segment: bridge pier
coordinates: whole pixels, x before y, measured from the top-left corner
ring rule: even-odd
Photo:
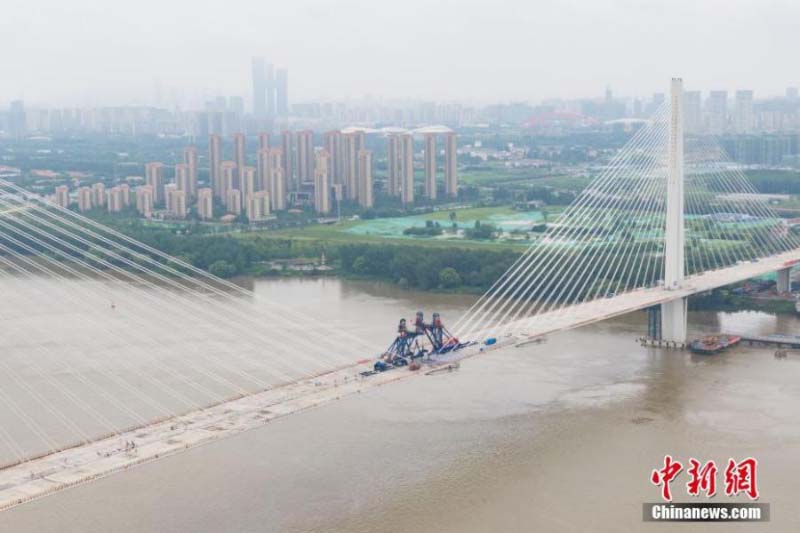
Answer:
[[[787,267],[777,271],[777,290],[778,294],[786,294],[791,292],[791,280],[790,275],[791,267]]]
[[[687,298],[681,298],[661,304],[661,338],[666,341],[681,343],[685,343],[687,339]]]

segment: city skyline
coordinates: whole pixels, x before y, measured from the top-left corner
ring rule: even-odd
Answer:
[[[82,0],[65,6],[49,1],[38,2],[43,16],[31,17],[28,6],[14,1],[5,10],[3,28],[6,38],[16,45],[3,61],[14,75],[0,90],[0,103],[22,98],[32,105],[117,105],[152,104],[159,92],[163,101],[201,102],[220,94],[244,96],[250,107],[252,57],[263,57],[277,68],[292,69],[292,101],[358,99],[372,94],[376,97],[483,103],[590,97],[609,84],[618,95],[643,96],[663,89],[662,80],[678,74],[705,91],[751,89],[759,96],[781,95],[786,87],[800,84],[784,73],[788,52],[797,43],[790,22],[800,8],[785,1],[781,9],[761,10],[757,2],[673,2],[667,11],[665,3],[622,4],[603,1],[587,5],[546,3],[534,5],[505,1],[489,11],[477,2],[413,2],[363,10],[354,2],[327,3],[305,0],[289,5],[252,6],[237,2],[222,11],[181,3],[113,12],[100,2]],[[248,16],[249,26],[236,34],[224,31],[240,15]],[[715,39],[707,40],[703,26],[715,23]],[[69,39],[71,53],[64,55],[61,45]],[[117,37],[123,29],[127,37],[123,45]],[[38,36],[35,46],[27,46],[33,35]],[[181,16],[189,8],[192,17]]]

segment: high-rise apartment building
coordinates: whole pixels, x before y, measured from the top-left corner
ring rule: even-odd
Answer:
[[[293,144],[293,140],[294,134],[290,131],[286,130],[281,133],[282,145],[282,155],[283,159],[282,164],[284,179],[289,190],[298,190],[295,186],[295,172]]]
[[[222,189],[221,171],[222,155],[222,139],[220,135],[216,134],[209,135],[209,173],[212,189],[216,197],[223,198]]]
[[[268,191],[259,191],[246,196],[245,207],[245,215],[250,223],[265,219],[270,213],[270,205]]]
[[[755,124],[753,102],[753,90],[737,90],[735,96],[735,129],[737,133],[747,133],[753,131]]]
[[[210,188],[202,188],[198,190],[197,203],[197,211],[198,215],[201,220],[211,220],[213,217],[213,190]]]
[[[191,197],[191,190],[190,169],[188,164],[184,163],[175,164],[175,182],[177,189],[186,192],[187,197]]]
[[[96,183],[92,185],[92,201],[93,205],[97,207],[101,207],[106,205],[106,188],[104,183]]]
[[[445,135],[445,193],[448,197],[453,198],[457,197],[458,193],[458,179],[457,156],[457,136],[455,132],[450,132]]]
[[[268,169],[270,149],[268,148],[258,149],[257,156],[257,180],[258,184],[257,189],[269,191],[270,187],[268,179],[269,173]]]
[[[345,146],[344,154],[346,162],[345,170],[346,174],[344,179],[346,197],[350,200],[356,200],[358,197],[359,170],[358,157],[359,152],[365,148],[365,135],[363,131],[349,132],[344,136]]]
[[[145,218],[151,218],[154,210],[154,191],[152,186],[148,185],[144,185],[136,188],[136,207],[138,212]]]
[[[309,130],[297,132],[297,177],[299,183],[305,183],[312,182],[314,178],[314,154],[313,131]]]
[[[54,198],[55,204],[63,208],[68,208],[70,203],[69,194],[69,187],[65,185],[55,187],[55,196]]]
[[[130,187],[127,183],[123,183],[116,186],[119,190],[122,201],[123,207],[127,207],[131,205],[131,194]]]
[[[246,139],[244,134],[240,133],[237,133],[232,136],[233,146],[233,160],[236,164],[239,177],[241,180],[246,162]]]
[[[258,134],[259,150],[263,150],[271,148],[271,135],[267,132],[262,132]]]
[[[79,211],[86,212],[92,209],[93,205],[93,192],[91,188],[87,186],[84,186],[77,189],[77,202]]]
[[[330,159],[329,166],[329,178],[332,184],[343,184],[345,179],[345,174],[346,162],[344,140],[342,132],[338,130],[333,130],[324,133],[324,141],[325,147],[329,154]]]
[[[106,194],[106,203],[108,212],[112,213],[116,213],[121,212],[125,205],[123,198],[123,190],[120,186],[116,186],[108,190]]]
[[[243,169],[240,180],[239,188],[242,194],[242,197],[246,199],[250,195],[255,193],[260,187],[257,178],[256,167],[246,166]]]
[[[314,174],[314,203],[315,211],[320,214],[328,214],[330,211],[330,155],[327,149],[322,149],[316,153],[316,160]]]
[[[185,191],[179,189],[175,183],[165,185],[166,205],[168,213],[172,218],[183,219],[187,216],[187,196]]]
[[[703,125],[702,104],[700,91],[686,91],[683,93],[684,103],[684,128],[687,133],[698,133],[702,131]]]
[[[283,150],[279,148],[269,149],[267,165],[267,190],[269,195],[272,212],[285,209],[286,205],[286,188],[283,167],[283,163],[284,159]]]
[[[221,173],[220,184],[220,193],[227,203],[227,192],[234,189],[239,189],[239,182],[238,169],[236,163],[233,161],[223,161],[220,166]]]
[[[164,200],[164,164],[160,162],[150,162],[145,165],[145,183],[153,188],[153,199],[154,205],[160,205]]]
[[[358,202],[361,207],[365,209],[371,208],[374,204],[373,195],[372,157],[372,151],[363,149],[358,152]]]
[[[709,118],[709,124],[708,131],[713,134],[723,134],[727,129],[727,91],[711,91],[707,100],[707,107]]]
[[[400,159],[400,174],[401,198],[403,205],[409,205],[414,203],[415,192],[414,189],[414,173],[413,158],[414,142],[412,133],[407,133],[399,135]]]
[[[183,150],[184,163],[188,166],[189,176],[189,186],[187,193],[189,198],[195,198],[197,193],[198,175],[198,161],[197,148],[194,146],[188,146]]]
[[[400,170],[401,166],[400,149],[400,137],[396,134],[389,134],[386,139],[387,141],[387,191],[388,195],[393,197],[398,195],[400,190]]]
[[[436,135],[429,133],[424,135],[424,165],[425,187],[425,195],[428,199],[435,200],[437,197],[437,191],[436,172],[437,168],[436,159]]]
[[[242,211],[242,197],[240,189],[231,189],[226,192],[226,208],[228,212],[237,216],[241,215]]]

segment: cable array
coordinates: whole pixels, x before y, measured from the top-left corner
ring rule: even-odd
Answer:
[[[459,338],[466,339],[524,333],[534,321],[561,316],[576,305],[633,291],[662,286],[666,216],[667,155],[670,111],[665,103],[647,124],[641,127],[572,203],[469,310],[459,320],[452,329]],[[719,142],[713,137],[686,138],[684,156],[684,183],[685,273],[688,277],[800,248],[800,240],[754,189],[739,166],[729,162]]]

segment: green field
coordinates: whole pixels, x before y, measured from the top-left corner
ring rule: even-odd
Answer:
[[[237,235],[243,238],[264,237],[360,243],[389,243],[434,246],[454,246],[470,248],[500,247],[507,246],[512,247],[527,246],[530,241],[502,239],[492,240],[469,240],[447,235],[440,237],[415,237],[403,235],[403,230],[410,227],[424,227],[428,219],[437,222],[445,228],[451,228],[450,212],[456,212],[456,222],[461,229],[472,227],[478,221],[495,225],[504,231],[511,231],[515,229],[527,229],[544,221],[545,211],[548,220],[552,220],[562,208],[556,207],[546,208],[541,211],[516,211],[509,206],[496,207],[472,208],[440,211],[413,216],[360,220],[347,220],[332,224],[320,224],[303,227],[264,232],[247,232]]]

